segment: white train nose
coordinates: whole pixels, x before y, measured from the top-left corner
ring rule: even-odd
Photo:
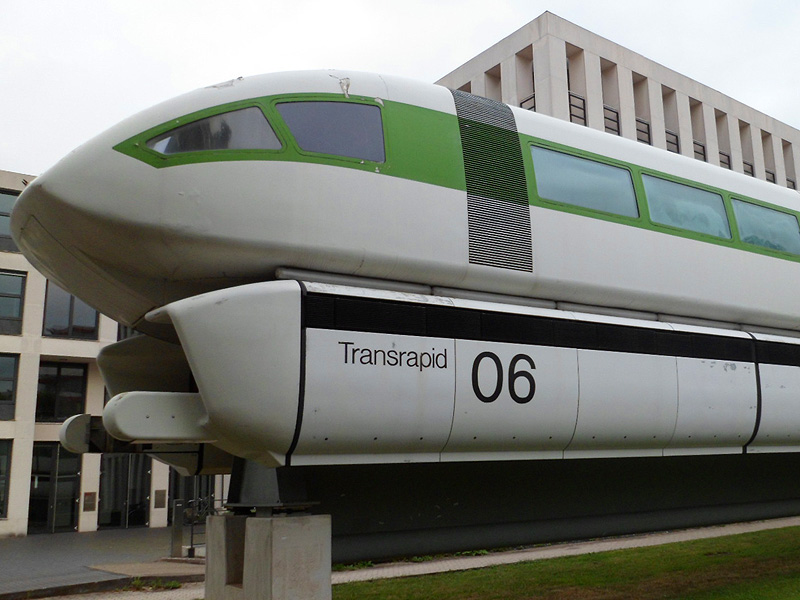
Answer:
[[[94,306],[102,306],[104,313],[119,321],[130,324],[132,315],[140,315],[153,307],[153,301],[131,288],[121,284],[120,278],[109,276],[98,257],[103,257],[103,247],[111,242],[113,231],[94,215],[82,209],[62,194],[55,193],[59,182],[49,174],[45,174],[30,185],[17,200],[11,215],[11,228],[14,239],[20,249],[34,266],[49,278]]]

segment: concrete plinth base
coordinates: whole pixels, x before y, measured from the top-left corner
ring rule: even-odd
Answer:
[[[206,600],[329,600],[331,596],[331,523],[329,515],[250,517],[240,516],[210,516],[207,523]]]

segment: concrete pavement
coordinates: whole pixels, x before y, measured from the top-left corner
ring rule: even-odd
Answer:
[[[0,600],[34,597],[47,597],[53,600],[77,600],[74,595],[58,595],[53,585],[50,595],[13,595],[2,590],[14,587],[20,592],[27,584],[28,594],[47,592],[43,585],[83,580],[86,592],[94,585],[107,585],[117,590],[134,577],[184,581],[202,578],[203,564],[157,560],[169,552],[169,530],[129,530],[124,531],[56,535],[0,540],[0,553],[4,567],[14,566],[0,570]],[[788,518],[696,529],[551,545],[522,550],[476,556],[447,558],[422,562],[399,562],[351,571],[335,571],[332,576],[333,584],[397,577],[415,576],[521,562],[710,538],[800,525],[800,517]],[[100,590],[80,596],[79,600],[201,600],[204,596],[204,583],[186,582],[177,590],[109,592]],[[71,592],[79,591],[78,587],[72,587]]]
[[[15,538],[0,538],[0,600],[52,596],[63,591],[71,593],[104,589],[118,589],[136,577],[168,577],[174,580],[201,580],[204,574],[204,564],[171,563],[159,560],[170,554],[170,530],[166,528],[142,529],[108,530],[95,532],[46,534]]]

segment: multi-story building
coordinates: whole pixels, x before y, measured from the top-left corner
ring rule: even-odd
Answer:
[[[723,94],[548,12],[547,12],[440,79],[437,83],[635,140],[794,189],[800,169],[800,131]]]
[[[59,425],[70,416],[84,412],[100,415],[107,395],[95,359],[103,346],[118,340],[118,325],[38,273],[16,248],[10,236],[9,214],[16,197],[34,177],[0,170],[0,536],[63,531],[90,531],[105,527],[158,526],[167,525],[167,493],[170,475],[168,467],[143,455],[111,454],[74,455],[58,444]]]

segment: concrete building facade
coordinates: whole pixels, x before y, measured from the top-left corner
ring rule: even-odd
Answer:
[[[92,309],[39,274],[16,248],[9,235],[9,214],[16,197],[34,177],[0,170],[0,537],[63,531],[91,531],[105,527],[166,526],[169,467],[144,455],[102,454],[73,455],[58,445],[58,431],[64,419],[78,413],[101,414],[107,395],[95,360],[102,347],[118,339],[117,323]]]
[[[800,131],[725,95],[559,17],[547,12],[440,79],[437,83],[648,144],[797,190],[797,175],[800,170]]]

